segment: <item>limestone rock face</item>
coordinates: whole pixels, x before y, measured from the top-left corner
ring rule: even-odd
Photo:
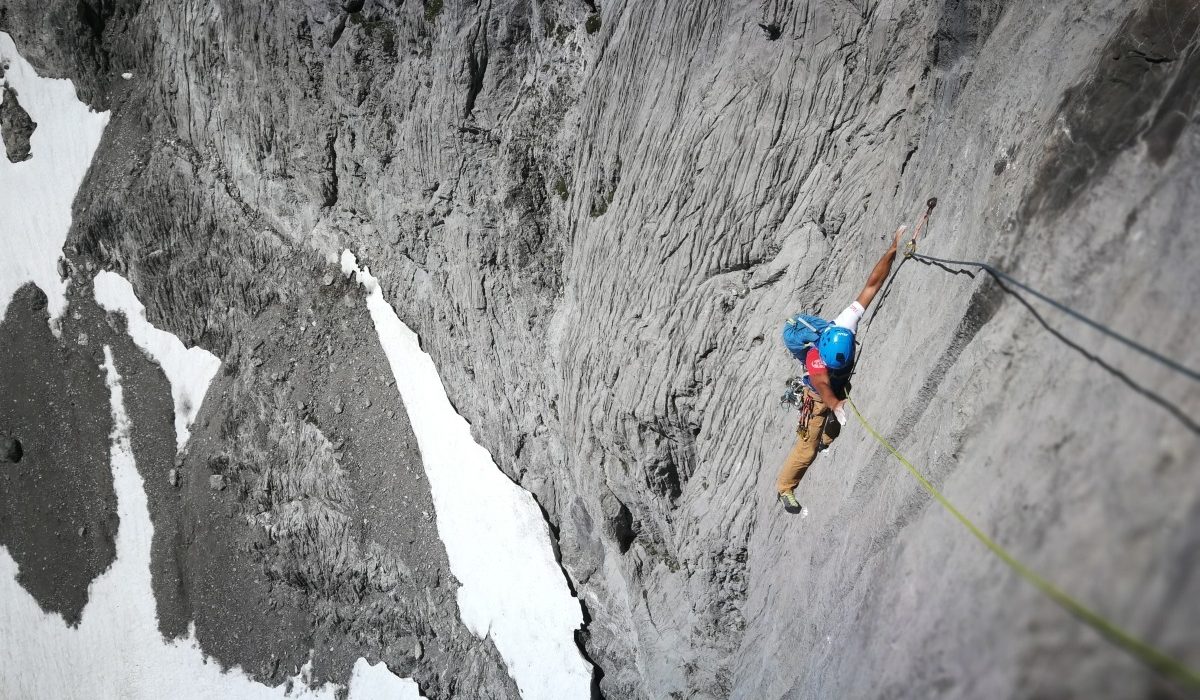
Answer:
[[[37,125],[30,118],[27,112],[21,107],[16,94],[11,88],[5,87],[0,98],[0,134],[3,138],[7,158],[12,162],[21,162],[31,157],[30,138]]]
[[[0,23],[44,70],[74,79],[91,102],[114,114],[78,202],[68,257],[119,270],[132,281],[154,322],[244,368],[256,368],[254,338],[268,338],[317,372],[351,341],[309,342],[294,325],[313,305],[331,315],[348,292],[330,283],[324,257],[350,247],[371,269],[438,365],[452,400],[505,471],[537,497],[557,531],[562,562],[589,613],[579,643],[603,673],[598,688],[607,697],[1139,697],[1161,691],[1161,680],[1045,599],[972,538],[853,420],[797,490],[810,515],[790,518],[774,502],[774,473],[790,446],[796,417],[775,402],[796,367],[777,339],[783,318],[799,310],[833,316],[852,301],[898,223],[913,223],[930,195],[940,199],[918,251],[943,258],[986,262],[1187,367],[1199,368],[1200,270],[1200,14],[1190,0],[859,2],[590,1],[190,3],[15,2],[0,13]],[[1016,555],[1088,604],[1164,650],[1200,667],[1200,480],[1200,394],[1193,380],[984,273],[906,259],[863,320],[853,398],[865,415],[965,512]],[[449,697],[462,658],[482,695],[511,695],[492,647],[473,648],[442,588],[438,599],[406,608],[453,640],[437,649],[415,629],[370,642],[435,682],[432,697]],[[370,636],[342,605],[322,633]],[[265,369],[227,384],[273,402]],[[334,405],[338,390],[315,387],[297,412]],[[359,495],[390,482],[386,472],[362,474]],[[197,449],[229,449],[214,426]],[[254,432],[254,412],[237,417],[239,431]],[[425,577],[388,574],[418,588]],[[428,527],[412,537],[436,545]]]

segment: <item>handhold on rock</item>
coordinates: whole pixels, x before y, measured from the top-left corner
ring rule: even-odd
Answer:
[[[927,205],[928,209],[932,209],[936,207],[938,201],[936,197],[932,197],[927,201]]]
[[[0,438],[0,461],[15,463],[20,462],[24,453],[22,444],[19,439],[12,437]]]
[[[209,485],[212,490],[221,491],[226,487],[225,477],[220,474],[214,474],[209,477]]]
[[[759,27],[763,30],[768,40],[773,41],[778,40],[782,33],[782,29],[777,23],[765,24],[759,23]]]
[[[170,469],[168,475],[169,484],[173,487],[178,487],[179,483],[179,469]]]

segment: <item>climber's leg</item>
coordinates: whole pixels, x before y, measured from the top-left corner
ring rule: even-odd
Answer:
[[[791,492],[800,482],[805,471],[815,458],[818,446],[823,438],[829,410],[824,403],[807,389],[804,391],[813,395],[813,409],[806,425],[802,424],[797,431],[797,440],[779,472],[777,480],[777,493]]]

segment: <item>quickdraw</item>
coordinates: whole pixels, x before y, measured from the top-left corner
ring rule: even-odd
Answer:
[[[802,407],[802,397],[804,385],[804,375],[789,378],[785,383],[785,390],[779,400],[781,409],[793,409],[800,410]]]
[[[916,226],[912,236],[905,246],[904,255],[906,259],[911,257],[916,254],[917,246],[916,248],[917,239],[924,227],[937,203],[937,197],[932,197],[927,202],[927,209],[919,220]]]

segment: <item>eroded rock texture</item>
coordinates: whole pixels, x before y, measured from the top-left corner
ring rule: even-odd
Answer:
[[[298,367],[315,367],[322,348],[299,341],[294,325],[317,301],[319,254],[354,248],[437,361],[452,398],[505,471],[536,495],[558,531],[563,562],[591,616],[580,643],[604,673],[598,688],[609,697],[1133,697],[1161,691],[1161,681],[1020,581],[945,514],[856,423],[815,464],[798,494],[812,512],[804,521],[780,513],[771,490],[795,421],[774,402],[793,366],[776,337],[782,318],[800,309],[834,314],[851,301],[895,225],[915,218],[927,196],[941,199],[921,250],[950,258],[987,261],[1188,366],[1197,367],[1200,137],[1196,124],[1200,10],[1189,0],[862,2],[367,2],[177,3],[12,3],[0,22],[44,69],[71,77],[114,116],[77,206],[70,256],[120,270],[133,281],[154,322],[244,368],[256,337],[294,343]],[[1025,560],[1089,604],[1194,666],[1200,665],[1199,488],[1195,475],[1200,397],[1193,382],[1033,300],[1031,308],[996,281],[907,260],[863,324],[856,404],[969,515]],[[214,388],[269,406],[193,447],[189,460],[267,449],[274,434],[312,410],[276,398],[268,372],[222,379]],[[504,695],[490,647],[469,672],[493,693]],[[353,629],[369,598],[351,599],[315,624],[342,619]],[[454,628],[453,606],[434,601],[406,621],[426,619]],[[419,680],[457,677],[441,661],[414,667]],[[351,490],[330,502],[343,515],[360,507]],[[260,543],[271,562],[295,544],[286,540]],[[248,491],[222,496],[239,509],[257,508]],[[349,569],[367,565],[374,550],[360,547]],[[234,410],[210,391],[210,415]],[[364,476],[372,487],[392,483],[386,473]],[[270,366],[291,378],[282,354]]]
[[[21,162],[31,157],[30,139],[37,125],[31,120],[28,114],[20,104],[15,91],[5,85],[0,95],[0,135],[3,139],[7,158],[12,162]]]

